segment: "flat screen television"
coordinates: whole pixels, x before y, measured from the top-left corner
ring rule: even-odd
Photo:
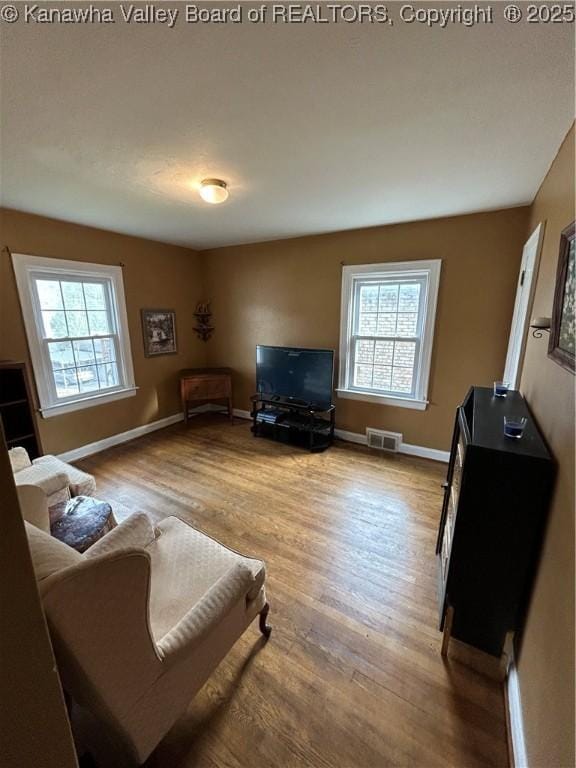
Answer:
[[[257,393],[301,404],[309,404],[318,407],[328,407],[332,402],[334,352],[330,350],[266,346],[258,345],[256,353]]]

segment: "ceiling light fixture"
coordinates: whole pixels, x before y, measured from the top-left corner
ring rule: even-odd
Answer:
[[[219,204],[225,202],[229,195],[226,183],[221,180],[212,178],[210,179],[206,179],[201,182],[199,191],[200,195],[205,202],[213,204]]]

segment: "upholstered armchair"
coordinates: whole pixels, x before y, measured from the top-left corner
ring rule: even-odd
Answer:
[[[16,485],[35,485],[42,489],[46,495],[49,508],[62,501],[67,501],[72,496],[93,496],[96,491],[96,481],[93,476],[63,461],[56,456],[40,456],[32,462],[25,448],[17,447],[8,451],[13,474]]]
[[[264,587],[265,567],[262,561],[242,556],[174,517],[165,518],[154,530],[145,514],[138,513],[128,518],[82,555],[27,523],[31,553],[63,684],[72,699],[102,722],[113,745],[114,766],[143,763],[226,654],[256,616],[260,615],[260,629],[267,638],[271,630],[265,622],[268,611]]]
[[[62,501],[67,501],[72,496],[93,496],[96,490],[96,483],[94,477],[52,455],[45,455],[31,461],[26,450],[22,447],[15,447],[8,452],[16,485],[35,485],[42,489],[47,498],[48,506],[52,506]]]

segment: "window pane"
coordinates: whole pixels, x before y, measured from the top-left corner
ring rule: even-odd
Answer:
[[[41,310],[59,310],[63,308],[61,295],[59,281],[55,280],[37,280],[36,283]]]
[[[79,388],[77,374],[75,369],[66,369],[64,370],[54,372],[54,377],[56,388],[58,398],[68,397],[79,393]]]
[[[96,366],[87,366],[85,367],[79,367],[77,370],[78,378],[81,392],[88,392],[98,390],[99,386],[98,376],[96,370]]]
[[[105,286],[100,283],[83,283],[86,306],[88,309],[103,310],[107,309]]]
[[[361,365],[355,365],[354,380],[354,386],[372,388],[372,371],[373,369],[371,365]]]
[[[88,339],[89,340],[81,340],[73,342],[75,358],[77,366],[95,363],[95,358],[93,344],[92,340]]]
[[[403,368],[397,368],[393,368],[391,391],[410,394],[412,390],[412,383],[413,375],[411,369]]]
[[[71,310],[73,311],[66,311],[66,318],[68,323],[69,333],[70,337],[75,337],[88,336],[89,334],[88,324],[85,311]]]
[[[64,300],[64,305],[65,309],[70,310],[84,309],[84,301],[82,289],[82,284],[79,282],[66,282],[62,281],[61,285],[62,289],[62,293]]]
[[[377,341],[375,348],[375,357],[374,362],[379,365],[392,365],[393,359],[394,345],[394,341]]]
[[[109,364],[98,365],[98,372],[100,379],[100,387],[105,388],[114,387],[119,385],[119,379],[117,367],[115,363],[109,363]]]
[[[399,286],[391,284],[384,284],[380,286],[379,303],[379,312],[396,312],[398,309],[398,294]]]
[[[394,365],[392,375],[392,382],[391,386],[392,390],[401,393],[411,393],[413,388],[414,368],[416,345],[414,342],[396,342],[394,353]]]
[[[394,359],[394,367],[399,366],[413,368],[415,355],[415,350],[416,346],[415,342],[395,342]]]
[[[67,337],[68,333],[64,311],[46,311],[42,310],[42,319],[44,330],[44,334],[45,338],[60,338]]]
[[[53,371],[69,367],[73,367],[75,363],[71,342],[65,341],[67,342],[50,342],[48,345],[48,349]]]
[[[355,357],[356,363],[365,363],[371,365],[374,361],[374,341],[370,340],[356,340],[356,353]]]
[[[111,328],[109,327],[108,314],[106,311],[90,310],[88,312],[88,316],[90,328],[90,335],[102,335],[111,333]]]
[[[397,315],[389,313],[378,313],[377,330],[377,335],[382,336],[396,336],[396,321]]]
[[[383,282],[378,285],[360,285],[357,328],[354,329],[355,335],[389,337],[414,337],[418,335],[419,308],[421,289],[421,284],[416,282],[412,283]],[[376,291],[379,295],[376,301]]]
[[[109,338],[102,338],[93,340],[96,357],[96,361],[101,363],[106,362],[113,362],[116,358],[116,353],[113,339]]]
[[[377,327],[377,314],[375,313],[371,314],[361,313],[359,319],[358,335],[376,335]]]
[[[404,284],[400,286],[398,309],[399,312],[418,312],[420,292],[421,287],[419,283],[415,283],[413,284]]]
[[[391,383],[392,367],[390,366],[381,366],[375,365],[373,373],[373,388],[375,389],[390,390]]]
[[[360,312],[376,312],[378,308],[379,285],[366,285],[360,287]]]
[[[415,313],[401,313],[396,317],[398,318],[396,335],[402,337],[415,337],[417,334],[417,327],[418,315]]]
[[[361,339],[356,341],[354,375],[353,386],[363,388],[401,394],[410,394],[413,389],[416,342],[389,341]]]

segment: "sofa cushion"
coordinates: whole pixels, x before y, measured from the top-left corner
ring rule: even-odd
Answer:
[[[202,598],[215,583],[235,565],[241,565],[251,570],[254,580],[246,598],[253,599],[259,592],[265,580],[265,566],[262,561],[240,555],[175,517],[170,517],[162,520],[157,526],[157,538],[147,548],[152,560],[152,573],[150,603],[150,618],[153,635],[157,641],[182,619],[186,612]]]
[[[31,465],[31,461],[25,448],[21,447],[16,447],[9,450],[9,456],[11,464],[12,472],[16,473]]]
[[[71,465],[66,463],[54,456],[48,455],[34,459],[33,466],[42,467],[58,473],[65,473],[70,487],[70,492],[72,496],[84,495],[87,496],[94,496],[96,491],[96,482],[93,476]]]
[[[83,555],[31,524],[25,521],[26,531],[36,579],[39,582],[56,572],[68,567],[76,565],[83,560]]]

